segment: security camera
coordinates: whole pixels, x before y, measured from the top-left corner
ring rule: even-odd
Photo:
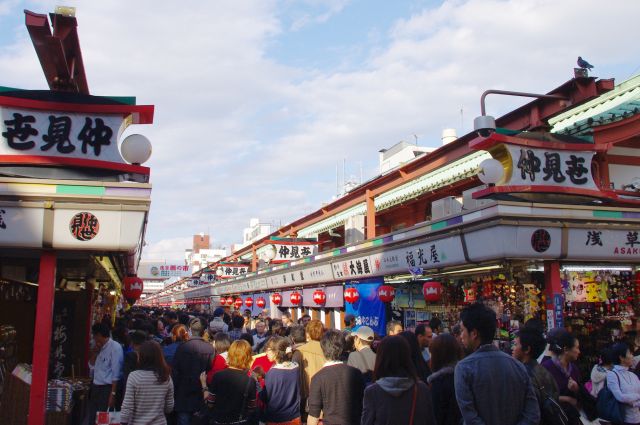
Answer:
[[[479,136],[484,137],[488,137],[496,131],[496,126],[494,117],[486,115],[475,117],[474,122],[474,131],[476,131]]]

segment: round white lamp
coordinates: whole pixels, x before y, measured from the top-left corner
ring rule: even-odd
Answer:
[[[480,163],[479,168],[478,176],[481,181],[486,184],[490,185],[494,185],[500,181],[503,177],[504,173],[504,169],[500,161],[493,158],[489,158],[484,160]]]
[[[220,267],[218,267],[216,271],[216,275],[218,276],[222,276],[224,273],[223,269]]]
[[[121,145],[121,153],[124,159],[131,164],[138,165],[142,164],[150,158],[152,151],[152,147],[150,141],[145,136],[138,134],[132,134],[125,138]]]
[[[266,262],[269,263],[273,260],[274,260],[277,254],[276,249],[276,247],[272,244],[266,246],[264,251],[263,252],[264,257]]]

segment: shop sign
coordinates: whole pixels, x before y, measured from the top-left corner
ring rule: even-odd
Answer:
[[[357,278],[361,277],[372,276],[376,271],[373,267],[370,256],[362,256],[344,261],[332,262],[331,264],[333,271],[333,277],[336,279]]]
[[[216,268],[216,273],[219,277],[224,279],[234,277],[243,276],[247,274],[249,270],[249,266],[242,264],[222,264]]]
[[[72,347],[73,337],[75,304],[70,301],[60,301],[55,303],[53,317],[53,327],[51,339],[50,368],[50,376],[54,378],[59,378],[63,376],[68,376],[71,372],[71,366],[73,358]]]
[[[552,227],[548,228],[521,226],[497,226],[465,233],[465,239],[469,257],[473,262],[501,258],[559,258],[561,251],[562,232],[560,228]]]
[[[173,277],[186,277],[192,275],[189,266],[181,264],[148,263],[141,263],[138,269],[138,276],[148,280],[155,279],[167,279]]]
[[[311,288],[304,288],[302,292],[303,298],[303,306],[317,308],[342,308],[344,304],[343,301],[343,286],[329,286],[331,287],[319,288],[315,287]],[[319,289],[324,291],[326,298],[325,302],[320,306],[314,302],[313,298],[314,292]]]
[[[69,229],[74,238],[80,241],[89,241],[99,234],[100,224],[98,218],[91,213],[86,211],[84,212],[79,212],[73,216],[69,224]]]
[[[54,209],[53,235],[52,248],[61,249],[99,249],[121,251],[130,251],[138,247],[140,231],[135,231],[143,228],[145,215],[144,211],[130,211],[102,210],[98,211]]]
[[[571,187],[585,189],[597,189],[591,173],[591,164],[594,152],[553,150],[511,145],[506,145],[511,157],[511,175],[509,180],[502,185],[527,186],[539,185],[544,186]]]
[[[298,270],[285,272],[266,278],[268,288],[277,288],[296,285],[305,285],[314,283],[330,281],[333,277],[331,266],[328,264],[318,266],[303,268]]]
[[[568,258],[573,259],[614,259],[623,261],[628,260],[635,261],[640,259],[640,229],[609,230],[595,227],[582,229],[573,228],[569,230],[568,247]]]
[[[0,207],[0,246],[8,247],[9,246],[32,247],[37,248],[42,247],[43,233],[43,224],[44,210],[40,208],[29,208],[3,207]]]
[[[312,244],[293,244],[275,243],[273,244],[276,254],[275,258],[270,262],[275,263],[280,263],[298,260],[310,256],[315,255],[316,251],[316,245]]]
[[[89,159],[121,163],[125,163],[119,152],[117,140],[126,122],[121,115],[93,115],[63,112],[39,112],[32,110],[4,107],[0,107],[0,155],[31,155]]]
[[[554,323],[555,327],[561,328],[564,327],[563,319],[564,301],[564,297],[560,294],[554,294]]]

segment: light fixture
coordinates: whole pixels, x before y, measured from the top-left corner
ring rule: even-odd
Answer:
[[[145,136],[138,134],[133,134],[126,137],[122,143],[120,148],[123,158],[128,162],[135,165],[139,165],[145,162],[150,158],[152,151],[152,147],[150,141]]]
[[[640,178],[638,177],[634,177],[629,184],[623,185],[622,190],[631,189],[635,191],[640,191]]]
[[[562,266],[561,271],[574,271],[578,272],[597,271],[632,271],[632,266],[611,266],[601,265],[597,266],[585,265],[565,265],[567,266]]]
[[[272,244],[266,245],[261,255],[264,257],[264,261],[268,264],[276,258],[277,252],[275,245]]]
[[[116,291],[114,290],[112,290],[108,293],[112,296],[116,295]]]
[[[486,266],[457,270],[437,273],[441,275],[458,274],[476,272],[494,270],[504,268],[500,265],[492,265],[490,266]]]
[[[484,183],[490,185],[494,185],[503,179],[504,172],[504,168],[501,162],[493,158],[487,158],[479,164],[478,178]]]
[[[474,132],[475,130],[480,137],[488,137],[496,131],[496,125],[494,117],[486,115],[485,100],[486,96],[490,94],[494,94],[514,96],[550,99],[563,100],[568,100],[568,98],[562,95],[546,94],[539,94],[513,91],[497,90],[486,90],[481,96],[481,116],[476,117],[474,120]]]

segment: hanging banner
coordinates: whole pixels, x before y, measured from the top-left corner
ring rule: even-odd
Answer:
[[[382,336],[386,334],[386,305],[378,297],[378,289],[384,282],[383,278],[358,281],[350,281],[345,288],[354,287],[358,290],[360,297],[358,301],[354,303],[347,303],[345,310],[346,314],[353,314],[356,318],[356,328],[360,326],[367,326],[373,329],[375,333]]]
[[[320,288],[316,287],[308,288],[304,288],[302,292],[303,296],[303,306],[315,308],[339,308],[343,307],[343,286],[332,286],[330,287],[326,287]],[[316,304],[313,299],[313,293],[319,289],[323,291],[326,297],[324,304],[320,305]]]

